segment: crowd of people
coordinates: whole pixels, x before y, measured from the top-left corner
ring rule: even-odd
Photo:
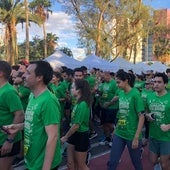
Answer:
[[[94,68],[90,71],[84,66],[78,68],[72,69],[65,67],[56,68],[54,71],[47,61],[36,61],[28,63],[23,61],[18,65],[11,67],[6,61],[0,61],[0,125],[1,129],[0,134],[0,169],[9,170],[16,165],[17,160],[24,160],[27,170],[57,170],[61,164],[62,158],[62,145],[67,143],[67,166],[69,170],[89,170],[87,161],[90,145],[90,141],[98,135],[94,126],[94,121],[98,120],[103,131],[103,139],[99,141],[99,145],[108,145],[111,151],[109,159],[107,164],[108,170],[116,170],[126,145],[135,170],[142,170],[141,151],[143,147],[147,146],[150,152],[149,157],[150,161],[153,166],[158,165],[164,170],[170,170],[170,92],[170,69],[166,69],[166,73],[155,73],[149,69],[145,74],[137,75],[131,70],[127,72],[120,70],[115,73]]]

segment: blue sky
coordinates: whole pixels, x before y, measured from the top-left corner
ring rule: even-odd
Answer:
[[[146,1],[146,4],[149,4],[156,9],[169,8],[170,8],[170,0],[143,0],[144,4]]]
[[[59,41],[58,42],[60,47],[67,47],[71,49],[73,53],[75,59],[80,59],[79,56],[85,57],[85,53],[84,49],[78,48],[78,44],[77,37],[75,30],[75,24],[73,21],[72,17],[65,14],[61,7],[61,5],[56,2],[52,10],[54,11],[52,15],[51,14],[46,24],[47,32],[51,32],[55,34],[59,37]],[[170,10],[170,0],[143,0],[144,3],[149,5],[156,9],[169,8]],[[30,40],[32,36],[39,35],[37,36],[43,37],[42,28],[34,24],[31,24],[30,31]],[[19,25],[17,26],[18,34],[18,41],[22,42],[25,38],[25,30],[22,30],[21,25]]]

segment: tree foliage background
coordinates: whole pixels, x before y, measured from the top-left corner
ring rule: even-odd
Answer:
[[[141,0],[56,0],[62,5],[63,9],[67,14],[72,15],[76,22],[76,28],[79,41],[78,45],[86,50],[86,55],[93,53],[100,57],[110,60],[114,60],[116,57],[121,56],[129,60],[131,59],[135,64],[137,54],[141,49],[141,45],[148,36],[152,35],[154,40],[153,49],[153,54],[158,59],[162,57],[170,55],[170,37],[165,35],[170,35],[170,29],[167,29],[164,25],[160,24],[158,25],[154,23],[153,13],[153,9],[143,4]],[[4,42],[0,44],[0,50],[1,52],[0,57],[7,60],[12,64],[15,64],[20,58],[24,58],[25,54],[26,42],[19,44],[17,42],[16,24],[21,24],[25,27],[26,17],[25,13],[27,8],[23,5],[25,0],[2,0],[0,3],[0,23],[5,27],[5,35]],[[49,55],[54,51],[58,44],[57,43],[60,35],[56,35],[52,33],[46,33],[45,24],[51,12],[52,15],[51,6],[55,5],[54,0],[32,0],[28,9],[29,22],[33,22],[40,25],[43,30],[44,36],[41,40],[37,34],[31,41],[27,42],[30,46],[29,48],[30,52],[29,56],[30,60],[41,59]],[[66,47],[62,47],[59,49],[71,57],[73,57],[72,50]]]

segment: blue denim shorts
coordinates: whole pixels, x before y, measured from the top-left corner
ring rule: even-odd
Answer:
[[[149,144],[149,150],[154,153],[158,155],[169,155],[170,153],[170,141],[166,142],[167,141],[162,141],[151,138],[150,137]]]

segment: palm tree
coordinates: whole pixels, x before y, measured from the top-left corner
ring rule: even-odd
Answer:
[[[40,17],[43,21],[42,26],[43,26],[44,42],[44,57],[47,57],[47,41],[46,28],[45,23],[46,25],[46,20],[47,20],[49,16],[49,12],[53,13],[52,12],[49,8],[52,6],[52,5],[50,0],[33,0],[29,5],[30,9],[32,9],[35,14]]]
[[[47,54],[50,55],[51,55],[54,50],[55,50],[56,46],[58,46],[57,40],[58,42],[59,37],[55,36],[57,35],[52,33],[47,33],[47,39],[46,37],[47,43]]]
[[[24,13],[25,15],[23,8],[23,4],[18,1],[8,0],[3,0],[1,1],[0,2],[0,21],[4,26],[5,24],[5,40],[6,52],[7,60],[10,64],[14,64],[15,62],[15,57],[17,60],[18,56],[18,52],[16,40],[17,40],[16,33],[16,24],[21,21],[24,17]]]
[[[5,27],[5,35],[6,59],[11,65],[14,65],[15,63],[18,59],[18,52],[17,39],[17,35],[16,26],[18,23],[22,23],[24,22],[26,18],[24,4],[18,0],[1,0],[0,3],[0,23],[4,25]],[[29,16],[30,14],[29,20],[40,24],[41,22],[40,18],[39,18],[35,16],[30,13]]]

